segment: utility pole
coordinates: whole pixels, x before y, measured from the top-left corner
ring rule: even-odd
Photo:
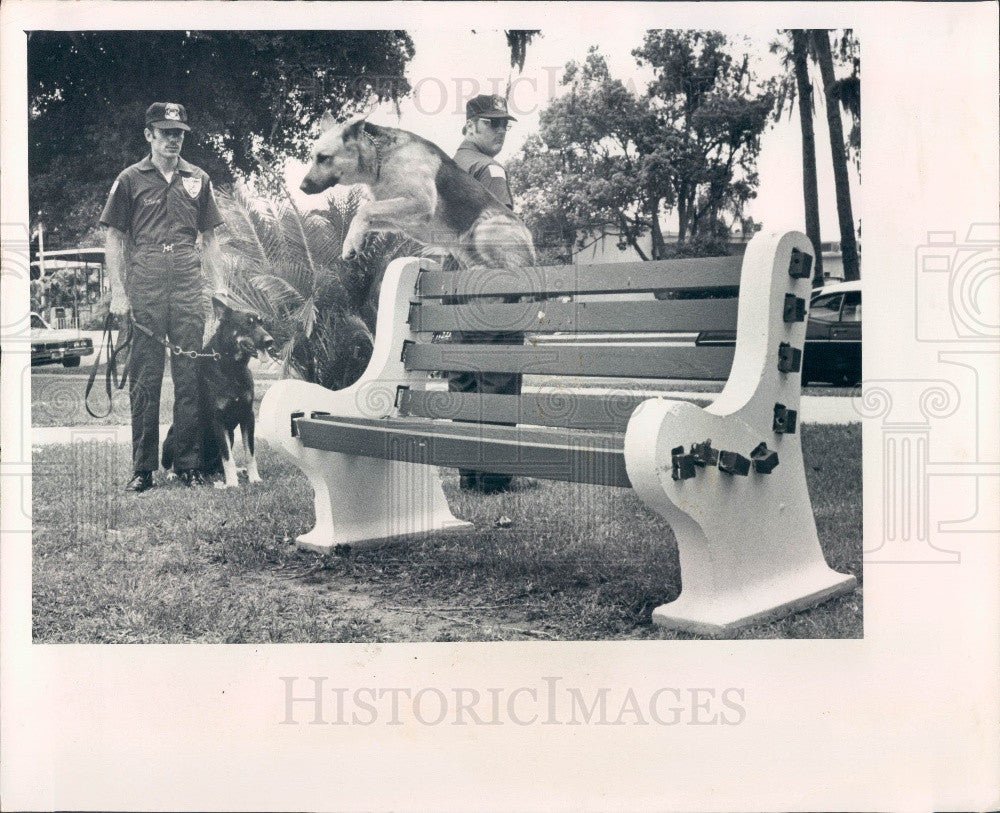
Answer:
[[[38,212],[38,219],[37,233],[38,243],[39,278],[42,279],[45,275],[44,250],[44,231],[45,225],[41,217],[42,213]]]

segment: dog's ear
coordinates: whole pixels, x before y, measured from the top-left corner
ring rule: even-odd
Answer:
[[[343,130],[343,137],[345,141],[354,140],[358,139],[363,133],[366,120],[364,116],[356,116],[345,123]]]
[[[320,120],[319,124],[321,133],[324,133],[333,128],[337,125],[336,119],[331,114],[329,110],[326,110]]]
[[[212,301],[213,311],[216,319],[222,320],[231,310],[227,301],[220,295],[218,294],[212,296]]]

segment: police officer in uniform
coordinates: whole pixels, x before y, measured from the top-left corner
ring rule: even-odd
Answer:
[[[463,130],[464,139],[454,157],[456,163],[475,178],[495,197],[513,211],[513,201],[505,169],[494,158],[502,149],[510,123],[517,120],[508,113],[506,99],[497,95],[480,95],[471,99],[466,105],[466,120]],[[449,390],[461,392],[478,392],[519,395],[521,390],[521,375],[490,372],[478,373],[456,373],[449,377]],[[510,490],[513,479],[510,475],[460,469],[460,485],[463,490],[473,490],[485,493],[496,493]],[[524,340],[516,334],[492,336],[485,333],[476,336],[478,342],[520,343]]]
[[[513,211],[513,202],[505,169],[493,159],[502,149],[510,123],[517,120],[508,113],[505,99],[497,95],[479,95],[470,100],[466,107],[466,122],[463,129],[465,138],[454,156],[456,163],[475,178],[504,205]]]
[[[201,351],[206,313],[205,274],[211,281],[215,291],[224,295],[223,272],[215,228],[223,223],[207,173],[180,157],[185,133],[190,130],[183,104],[155,102],[146,110],[144,135],[150,146],[150,155],[118,174],[99,222],[107,227],[106,258],[111,286],[111,313],[123,316],[131,310],[134,327],[129,369],[132,429],[133,475],[126,489],[138,493],[153,487],[153,472],[158,468],[160,395],[165,361],[164,339],[186,351]],[[174,468],[184,485],[200,483],[200,431],[196,358],[171,353],[171,373],[175,389],[173,423],[176,442]],[[195,243],[201,235],[200,252]]]

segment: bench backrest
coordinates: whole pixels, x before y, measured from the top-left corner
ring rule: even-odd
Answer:
[[[460,331],[465,334],[461,345],[419,342],[408,349],[408,367],[422,370],[519,372],[537,375],[722,379],[727,378],[733,352],[714,346],[705,352],[691,343],[691,336],[704,330],[735,331],[741,258],[725,257],[712,260],[699,259],[592,266],[531,267],[513,270],[486,269],[461,272],[425,271],[418,280],[418,300],[411,312],[411,327],[418,331]],[[509,353],[510,348],[481,347],[475,332],[519,331],[529,334],[526,346]],[[498,297],[521,299],[508,304],[497,302]]]
[[[544,386],[553,377],[727,380],[733,363],[742,256],[599,265],[489,269],[449,272],[434,268],[420,271],[408,315],[411,340],[405,342],[401,359],[410,373],[453,372],[521,373],[539,377]],[[444,392],[412,385],[400,389],[396,402],[401,415],[489,422],[519,423],[622,431],[636,405],[649,395],[586,395],[554,390],[518,395]],[[804,320],[806,302],[790,296],[779,317],[788,323]],[[812,258],[794,250],[788,273],[798,278],[809,273]],[[498,343],[506,332],[519,334],[515,345]],[[439,341],[441,332],[460,333],[461,341]],[[553,387],[567,381],[553,378]]]

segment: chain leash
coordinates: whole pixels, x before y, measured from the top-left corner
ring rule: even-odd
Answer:
[[[149,337],[155,340],[167,349],[168,353],[175,356],[180,355],[193,359],[202,358],[211,358],[216,361],[221,360],[221,356],[216,350],[209,353],[203,353],[192,350],[185,350],[178,344],[172,344],[164,337],[160,337],[153,333],[150,329],[136,321],[134,317],[130,312],[129,316],[134,327]]]

